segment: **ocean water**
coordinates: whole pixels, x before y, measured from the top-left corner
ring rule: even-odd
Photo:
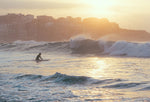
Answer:
[[[17,41],[10,43],[1,43],[0,46],[0,102],[100,102],[150,102],[150,42],[140,43],[121,41],[112,42],[100,40],[97,41],[84,38],[85,37],[77,37],[69,41],[63,42],[47,42],[25,41]],[[42,61],[37,63],[34,60],[36,56],[41,51],[43,59],[49,59],[49,61]]]

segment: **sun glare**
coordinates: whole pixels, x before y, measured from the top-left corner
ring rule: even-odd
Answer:
[[[88,10],[92,17],[93,16],[98,16],[105,15],[109,15],[113,12],[111,12],[111,8],[115,5],[115,2],[114,1],[106,0],[84,0],[84,3],[89,6],[89,10]]]
[[[90,73],[91,77],[96,77],[94,78],[98,77],[102,77],[104,73],[104,70],[106,70],[108,66],[108,65],[105,60],[105,59],[94,58],[92,59],[94,63],[93,63],[95,66],[93,70],[92,69]]]
[[[114,4],[115,3],[110,1],[106,0],[108,1],[104,0],[86,0],[86,2],[94,8],[102,9],[107,8],[108,8]]]

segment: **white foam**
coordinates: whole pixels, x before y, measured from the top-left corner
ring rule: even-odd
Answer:
[[[110,48],[105,49],[105,51],[103,52],[110,54],[108,55],[118,56],[122,55],[134,57],[150,57],[150,45],[149,41],[148,43],[135,43],[123,41],[119,41],[115,42]]]

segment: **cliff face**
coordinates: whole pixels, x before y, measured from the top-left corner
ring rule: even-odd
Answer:
[[[103,37],[107,37],[108,40],[118,40],[137,41],[150,41],[150,34],[144,31],[136,30],[129,30],[120,28],[118,24],[109,21],[105,18],[100,19],[96,18],[86,18],[82,20],[80,17],[74,18],[70,17],[70,16],[65,18],[61,17],[62,18],[55,19],[51,16],[39,16],[35,19],[33,15],[12,14],[7,14],[9,15],[0,16],[0,41],[3,42],[3,41],[8,42],[18,40],[28,40],[47,41],[58,41],[69,40],[71,37],[76,36],[80,34],[84,34],[89,36],[94,39],[99,39]]]

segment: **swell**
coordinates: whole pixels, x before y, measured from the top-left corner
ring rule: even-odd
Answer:
[[[63,74],[56,72],[55,74],[48,76],[36,75],[30,74],[20,75],[16,77],[15,76],[15,80],[21,80],[26,79],[27,81],[29,80],[43,82],[53,82],[57,84],[64,85],[77,85],[75,84],[80,85],[95,85],[103,88],[107,88],[122,89],[130,88],[135,87],[142,85],[147,84],[146,82],[128,82],[127,80],[119,79],[95,79],[90,77],[82,76],[74,76]],[[150,89],[148,88],[150,87],[145,87],[145,89],[143,87],[143,90]]]
[[[20,80],[24,79],[29,80],[38,80],[44,82],[52,81],[52,82],[60,84],[72,85],[75,84],[86,84],[90,78],[85,76],[72,76],[64,74],[62,74],[57,72],[53,75],[48,76],[36,75],[30,74],[20,75],[14,78],[17,80]]]
[[[57,84],[57,85],[68,86],[78,85],[85,86],[85,87],[88,86],[100,88],[113,89],[129,89],[131,88],[137,91],[149,91],[150,89],[149,85],[150,83],[148,82],[130,82],[129,80],[119,79],[95,79],[91,77],[83,76],[73,76],[65,74],[63,74],[56,72],[55,74],[47,76],[39,75],[30,74],[18,75],[10,78],[13,79],[14,87],[21,88],[20,90],[27,90],[27,88],[23,87],[22,84],[24,84],[24,83],[32,85],[32,83],[38,83],[47,86],[45,87],[50,87]],[[5,81],[1,83],[1,86],[8,85],[6,84],[10,84],[13,82],[7,82]],[[15,84],[19,82],[21,84],[17,85]]]
[[[139,91],[149,91],[150,90],[150,86],[145,86],[145,87],[138,90]]]
[[[15,77],[15,79],[24,79],[24,78],[32,80],[39,79],[43,78],[42,77],[42,75],[34,75],[30,74],[26,74],[24,75],[23,75]]]
[[[32,51],[30,52],[34,51],[33,52],[35,51],[40,52],[40,51],[44,52],[57,51],[64,51],[68,50],[69,43],[67,42],[44,42],[28,41],[16,41],[12,43],[4,43],[6,44],[2,43],[0,45],[0,50],[3,51],[19,51],[23,52],[21,51],[27,52],[25,51],[29,52]]]
[[[147,84],[145,83],[137,83],[133,82],[131,83],[120,83],[112,85],[105,86],[102,88],[116,88],[119,89],[117,88],[121,89],[130,88],[138,86],[143,84]]]
[[[91,79],[89,77],[81,76],[70,76],[65,74],[57,73],[59,72],[56,73],[53,75],[46,78],[42,79],[42,81],[47,81],[52,80],[56,83],[63,84],[70,84],[68,85],[77,84],[84,84],[89,80],[87,79]]]
[[[135,89],[138,89],[142,87],[146,84],[149,84],[149,82],[129,82],[128,80],[118,79],[94,79],[90,77],[82,76],[73,76],[65,74],[58,73],[58,72],[54,74],[49,76],[38,75],[32,74],[24,74],[20,75],[16,74],[10,75],[7,77],[4,76],[3,84],[0,89],[0,100],[3,102],[8,102],[6,101],[15,102],[20,102],[37,101],[35,102],[42,101],[48,102],[51,101],[60,101],[65,98],[69,98],[68,102],[69,100],[73,98],[79,98],[82,96],[80,95],[85,96],[84,102],[85,101],[98,101],[109,100],[108,98],[104,99],[100,97],[107,94],[110,95],[107,97],[113,96],[122,97],[122,95],[126,95],[126,93],[129,87],[134,89],[129,89],[129,92]],[[148,91],[145,93],[148,93],[150,89],[148,85],[147,87],[143,88],[143,90],[135,90],[134,92]],[[85,94],[84,91],[89,93],[89,92],[93,90],[93,92],[98,92],[98,94],[93,93],[95,94],[89,95],[90,94]],[[127,89],[127,90],[116,91],[113,89]],[[81,93],[78,94],[74,93],[74,89],[76,92],[76,89],[78,89],[77,91]],[[113,90],[108,91],[110,90],[108,88],[112,88]],[[101,89],[103,88],[107,88],[108,89]],[[127,100],[129,99],[127,96]],[[65,87],[68,86],[69,84],[69,87]],[[114,101],[114,100],[115,99],[111,100]],[[119,99],[115,100],[118,101],[118,100]]]

